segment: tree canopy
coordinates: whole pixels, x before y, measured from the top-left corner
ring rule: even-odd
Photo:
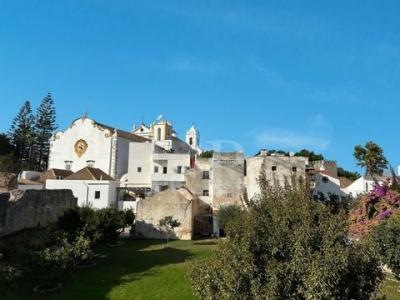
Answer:
[[[354,150],[354,156],[357,162],[357,165],[366,169],[365,176],[383,175],[384,170],[387,169],[388,162],[385,157],[383,149],[375,143],[371,141],[368,141],[365,146],[357,145]]]
[[[305,183],[293,181],[292,186],[281,187],[269,185],[264,174],[260,178],[261,200],[248,202],[246,210],[236,216],[227,228],[227,239],[220,242],[216,255],[193,264],[190,275],[193,288],[196,294],[203,299],[371,299],[376,295],[383,277],[378,255],[373,248],[364,242],[350,241],[348,237],[348,228],[346,216],[342,213],[334,214],[326,206],[311,199],[309,186]]]

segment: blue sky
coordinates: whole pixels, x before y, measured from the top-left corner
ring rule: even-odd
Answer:
[[[354,145],[373,140],[382,146],[391,164],[400,164],[400,147],[398,131],[400,86],[400,1],[149,1],[36,1],[0,0],[0,131],[6,131],[24,100],[30,100],[35,108],[50,89],[57,104],[59,129],[67,127],[71,121],[87,112],[95,120],[128,130],[143,120],[150,123],[160,114],[171,120],[180,135],[194,122],[201,132],[201,144],[207,149],[215,140],[231,140],[240,144],[249,156],[261,148],[296,150],[303,148],[313,149],[349,169],[357,170],[352,154]],[[233,146],[226,145],[225,149],[230,150]]]

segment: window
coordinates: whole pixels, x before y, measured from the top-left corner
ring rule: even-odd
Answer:
[[[226,192],[226,198],[232,198],[232,193],[228,192],[227,194]]]
[[[329,182],[329,178],[325,176],[322,178],[322,180],[324,183],[328,183]]]
[[[95,199],[100,199],[100,195],[101,195],[100,191],[95,191]]]
[[[366,191],[369,191],[369,186],[367,181],[366,186]]]
[[[154,173],[158,173],[159,172],[159,168],[160,167],[156,166],[154,168]]]
[[[292,172],[296,173],[297,171],[297,167],[292,167]]]
[[[95,161],[93,160],[87,160],[86,163],[87,161],[87,166],[91,168],[93,168],[95,163]]]
[[[65,169],[67,170],[71,170],[72,166],[72,161],[65,161]]]
[[[142,168],[140,167],[138,167],[137,170],[138,173],[141,173],[142,172]]]
[[[177,166],[177,173],[180,174],[182,173],[182,166]]]
[[[163,174],[167,174],[167,167],[163,167]]]
[[[161,128],[158,128],[157,131],[157,140],[160,141],[161,141]]]
[[[189,145],[193,145],[193,139],[191,136],[189,139]]]
[[[203,171],[203,179],[209,179],[209,171]]]
[[[57,178],[55,179],[59,180],[63,180],[64,178],[64,177],[59,175],[55,177]]]
[[[277,171],[277,166],[272,166],[272,171]]]
[[[209,190],[203,190],[203,196],[208,197],[209,195]]]

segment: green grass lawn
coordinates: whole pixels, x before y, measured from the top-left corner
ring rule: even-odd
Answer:
[[[0,299],[27,299],[32,300],[41,299],[45,300],[80,299],[97,299],[113,299],[117,300],[132,299],[194,299],[187,274],[188,261],[211,255],[216,246],[214,241],[174,241],[169,244],[169,248],[164,248],[165,244],[161,241],[141,241],[127,240],[125,245],[115,248],[104,247],[96,249],[97,253],[105,254],[109,257],[102,259],[97,259],[97,266],[93,268],[76,270],[65,278],[62,289],[54,293],[40,294],[32,292],[33,286],[29,283],[20,283],[4,295],[0,295]],[[398,290],[399,282],[395,281],[391,276],[385,282],[384,289],[388,300],[400,300],[400,294]]]
[[[115,248],[100,248],[95,251],[109,256],[103,259],[97,259],[97,266],[93,268],[76,270],[65,278],[62,289],[56,292],[45,294],[39,294],[31,292],[33,287],[28,283],[20,284],[4,295],[0,295],[0,299],[58,299],[116,299],[120,300],[127,299],[194,299],[187,274],[188,261],[198,258],[212,255],[215,245],[215,241],[197,241],[193,242],[179,241],[170,242],[169,247],[164,249],[165,242],[159,241],[149,241],[127,240],[125,245]]]

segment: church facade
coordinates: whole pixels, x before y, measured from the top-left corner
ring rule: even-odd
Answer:
[[[76,172],[86,167],[91,167],[98,168],[113,178],[118,179],[128,172],[129,145],[131,142],[142,143],[148,141],[146,138],[96,122],[96,121],[85,116],[74,121],[65,131],[56,133],[50,140],[49,169],[62,169]]]

